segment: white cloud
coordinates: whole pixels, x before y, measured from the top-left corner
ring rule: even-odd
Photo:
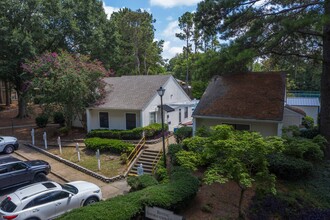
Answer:
[[[168,21],[172,21],[174,18],[171,16],[169,16],[165,19]]]
[[[119,8],[112,7],[110,6],[106,6],[104,2],[103,3],[103,7],[105,11],[106,15],[107,13],[107,18],[110,19],[112,13],[115,12],[119,11],[121,9]]]
[[[164,44],[163,51],[162,55],[164,59],[169,59],[173,58],[176,54],[182,53],[182,47],[176,46],[172,46],[170,41],[165,41]]]
[[[153,6],[158,6],[166,8],[172,8],[178,6],[192,6],[202,1],[200,0],[150,0],[150,4]]]
[[[163,36],[166,37],[175,37],[175,33],[179,33],[181,32],[178,25],[178,21],[174,20],[176,21],[173,21],[169,22],[169,23],[162,33]]]

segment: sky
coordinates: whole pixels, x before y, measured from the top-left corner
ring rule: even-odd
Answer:
[[[178,25],[178,18],[183,15],[186,11],[192,12],[196,11],[197,5],[202,0],[103,0],[103,6],[110,19],[111,13],[125,7],[135,11],[138,9],[142,9],[147,11],[152,14],[154,19],[156,19],[154,26],[156,30],[155,33],[155,40],[164,40],[164,44],[163,51],[162,55],[164,59],[169,59],[175,56],[175,54],[182,52],[182,48],[184,44],[184,41],[178,39],[174,34],[180,32]]]

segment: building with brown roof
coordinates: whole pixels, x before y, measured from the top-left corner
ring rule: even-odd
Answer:
[[[211,127],[220,124],[229,124],[238,130],[247,130],[260,132],[263,136],[277,135],[281,135],[283,127],[300,124],[303,116],[301,113],[285,107],[286,83],[285,74],[278,72],[253,72],[255,73],[234,74],[214,77],[209,84],[193,114],[194,124],[193,122],[194,131],[201,126]]]

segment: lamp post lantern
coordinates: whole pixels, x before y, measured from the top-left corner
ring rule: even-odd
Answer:
[[[165,92],[165,89],[161,87],[157,90],[157,92],[161,99],[161,116],[162,132],[162,139],[163,149],[164,165],[165,169],[166,167],[166,161],[165,144],[165,139],[164,128],[164,124],[163,107],[163,102],[162,98]]]

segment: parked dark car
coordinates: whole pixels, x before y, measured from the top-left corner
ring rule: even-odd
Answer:
[[[50,172],[51,168],[48,162],[41,160],[22,161],[17,159],[13,157],[0,157],[0,190],[7,188],[16,186],[21,185],[26,183],[39,182],[47,180],[46,175]]]

